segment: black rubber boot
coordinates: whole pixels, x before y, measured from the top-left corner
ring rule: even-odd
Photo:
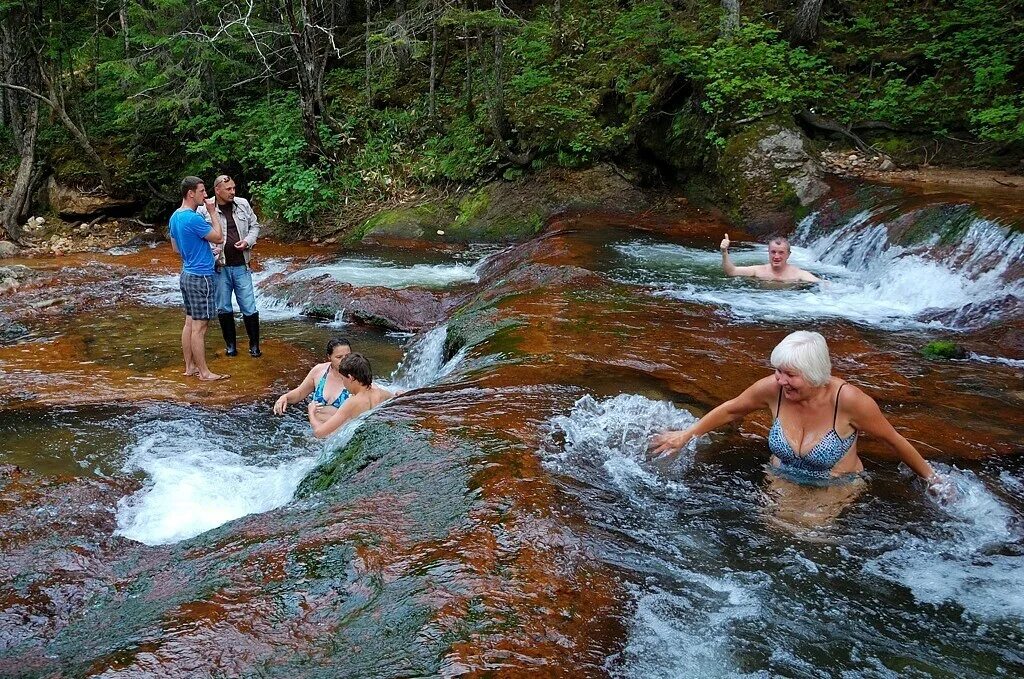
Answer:
[[[226,347],[225,355],[229,356],[237,356],[236,337],[236,333],[235,322],[233,313],[219,313],[218,317],[222,331]]]
[[[249,355],[255,358],[262,356],[260,348],[260,336],[259,313],[257,312],[251,315],[243,315],[243,319],[249,342]]]

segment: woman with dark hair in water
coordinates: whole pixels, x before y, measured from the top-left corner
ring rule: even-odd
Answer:
[[[273,413],[282,416],[289,406],[300,402],[310,395],[314,396],[310,405],[316,405],[315,416],[319,423],[326,422],[341,406],[349,396],[338,369],[342,359],[351,354],[351,344],[347,338],[333,338],[328,341],[326,352],[328,362],[318,364],[312,368],[299,386],[279,397],[275,403]]]
[[[346,423],[378,405],[393,396],[391,392],[373,384],[372,370],[369,361],[359,353],[353,353],[341,360],[338,370],[344,385],[350,395],[341,407],[325,422],[319,422],[315,415],[315,406],[312,402],[308,409],[309,422],[316,438],[324,438],[335,432]]]

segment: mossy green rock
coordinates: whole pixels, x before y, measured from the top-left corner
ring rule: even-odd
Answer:
[[[453,217],[453,209],[447,201],[413,207],[401,207],[381,211],[365,222],[348,240],[352,242],[361,241],[365,242],[383,239],[437,240],[437,230],[444,230]]]
[[[980,217],[971,205],[959,205],[941,204],[902,214],[895,222],[894,227],[898,234],[898,242],[902,245],[934,244],[940,246],[952,245],[960,241],[969,228]]]
[[[564,212],[578,210],[640,211],[650,206],[642,192],[611,165],[600,164],[590,168],[579,170],[553,168],[513,181],[492,182],[466,197],[460,205],[459,216],[451,227],[453,238],[467,240],[498,241],[523,241],[542,231],[549,217]]]
[[[389,238],[395,238],[464,243],[497,243],[525,241],[543,231],[549,217],[564,211],[578,210],[641,211],[650,206],[642,192],[613,168],[604,164],[581,170],[552,168],[512,180],[495,181],[453,199],[445,198],[426,205],[385,210],[368,220],[346,239],[349,243]]]
[[[962,347],[953,341],[947,340],[937,340],[927,343],[922,349],[922,354],[929,358],[938,359],[962,359],[968,357],[968,352]]]

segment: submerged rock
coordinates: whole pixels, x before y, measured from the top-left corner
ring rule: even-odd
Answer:
[[[273,295],[295,305],[303,307],[307,315],[330,319],[334,319],[340,313],[347,320],[391,330],[414,332],[430,327],[442,321],[450,310],[452,304],[444,293],[414,288],[396,289],[381,287],[358,287],[338,281],[326,274],[312,279],[291,280],[282,275],[270,278],[262,285],[266,289],[272,291]]]

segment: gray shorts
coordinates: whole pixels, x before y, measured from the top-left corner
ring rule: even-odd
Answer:
[[[215,298],[216,286],[215,277],[211,275],[198,275],[182,272],[180,276],[180,286],[186,315],[195,320],[210,320],[216,316],[216,307]]]

